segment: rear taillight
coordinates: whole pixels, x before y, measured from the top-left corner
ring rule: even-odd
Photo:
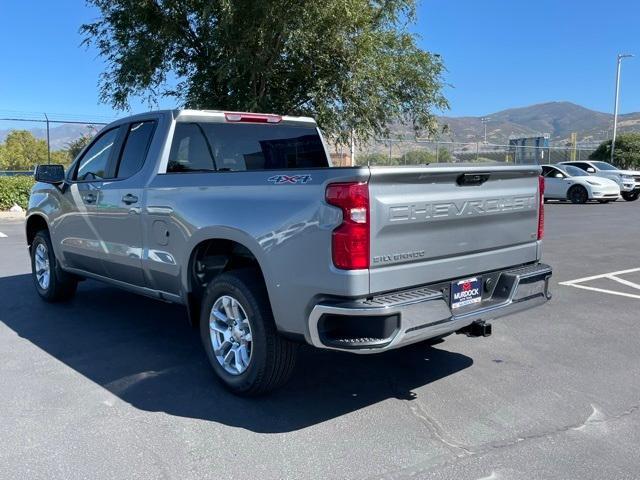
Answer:
[[[348,270],[369,268],[370,248],[369,201],[368,185],[364,183],[336,183],[328,185],[326,192],[326,201],[331,205],[341,208],[343,215],[343,223],[332,232],[332,259],[336,268]]]
[[[538,226],[537,235],[537,239],[540,240],[544,237],[544,200],[545,182],[544,177],[540,176],[538,180],[538,187],[539,207]]]
[[[260,123],[279,123],[282,121],[282,117],[278,115],[268,114],[255,114],[251,113],[229,112],[224,113],[226,122],[237,122]]]

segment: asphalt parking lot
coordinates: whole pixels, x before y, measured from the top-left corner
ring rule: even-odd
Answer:
[[[189,478],[319,478],[592,479],[640,477],[640,259],[639,252],[640,202],[607,205],[548,204],[544,261],[554,266],[553,300],[541,308],[493,322],[493,336],[482,340],[453,335],[434,347],[420,345],[376,356],[359,356],[304,349],[292,382],[271,397],[250,400],[237,398],[223,391],[210,372],[196,332],[189,328],[183,309],[140,297],[91,281],[83,282],[73,302],[61,306],[41,303],[32,286],[21,221],[0,220],[0,310],[0,478],[58,479]]]

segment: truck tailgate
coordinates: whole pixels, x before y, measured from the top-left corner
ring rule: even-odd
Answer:
[[[539,166],[461,166],[425,167],[372,167],[369,186],[371,215],[370,272],[370,291],[374,293],[456,278],[534,261],[539,257],[537,236],[539,203],[538,188]]]

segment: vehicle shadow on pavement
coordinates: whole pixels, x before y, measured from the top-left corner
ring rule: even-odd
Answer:
[[[201,347],[198,331],[188,326],[184,308],[137,296],[91,281],[81,283],[76,298],[67,304],[46,304],[38,298],[29,274],[0,278],[0,290],[4,298],[0,305],[0,320],[20,336],[138,409],[165,412],[171,415],[207,420],[263,433],[294,431],[344,415],[389,398],[412,399],[415,395],[413,390],[469,367],[473,362],[470,357],[421,344],[370,357],[303,347],[291,382],[270,396],[253,399],[238,398],[230,394],[217,382]]]

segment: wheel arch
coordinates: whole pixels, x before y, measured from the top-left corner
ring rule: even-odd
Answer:
[[[27,219],[25,223],[25,230],[27,242],[28,246],[30,247],[37,232],[44,229],[49,231],[49,226],[47,220],[44,215],[38,214],[31,214]]]
[[[210,281],[222,273],[243,268],[255,268],[268,290],[270,277],[263,251],[255,240],[247,234],[231,229],[213,229],[209,231],[203,231],[193,236],[184,259],[181,281],[185,299],[185,303],[188,307],[190,322],[195,325],[199,316],[199,305],[204,290]]]

